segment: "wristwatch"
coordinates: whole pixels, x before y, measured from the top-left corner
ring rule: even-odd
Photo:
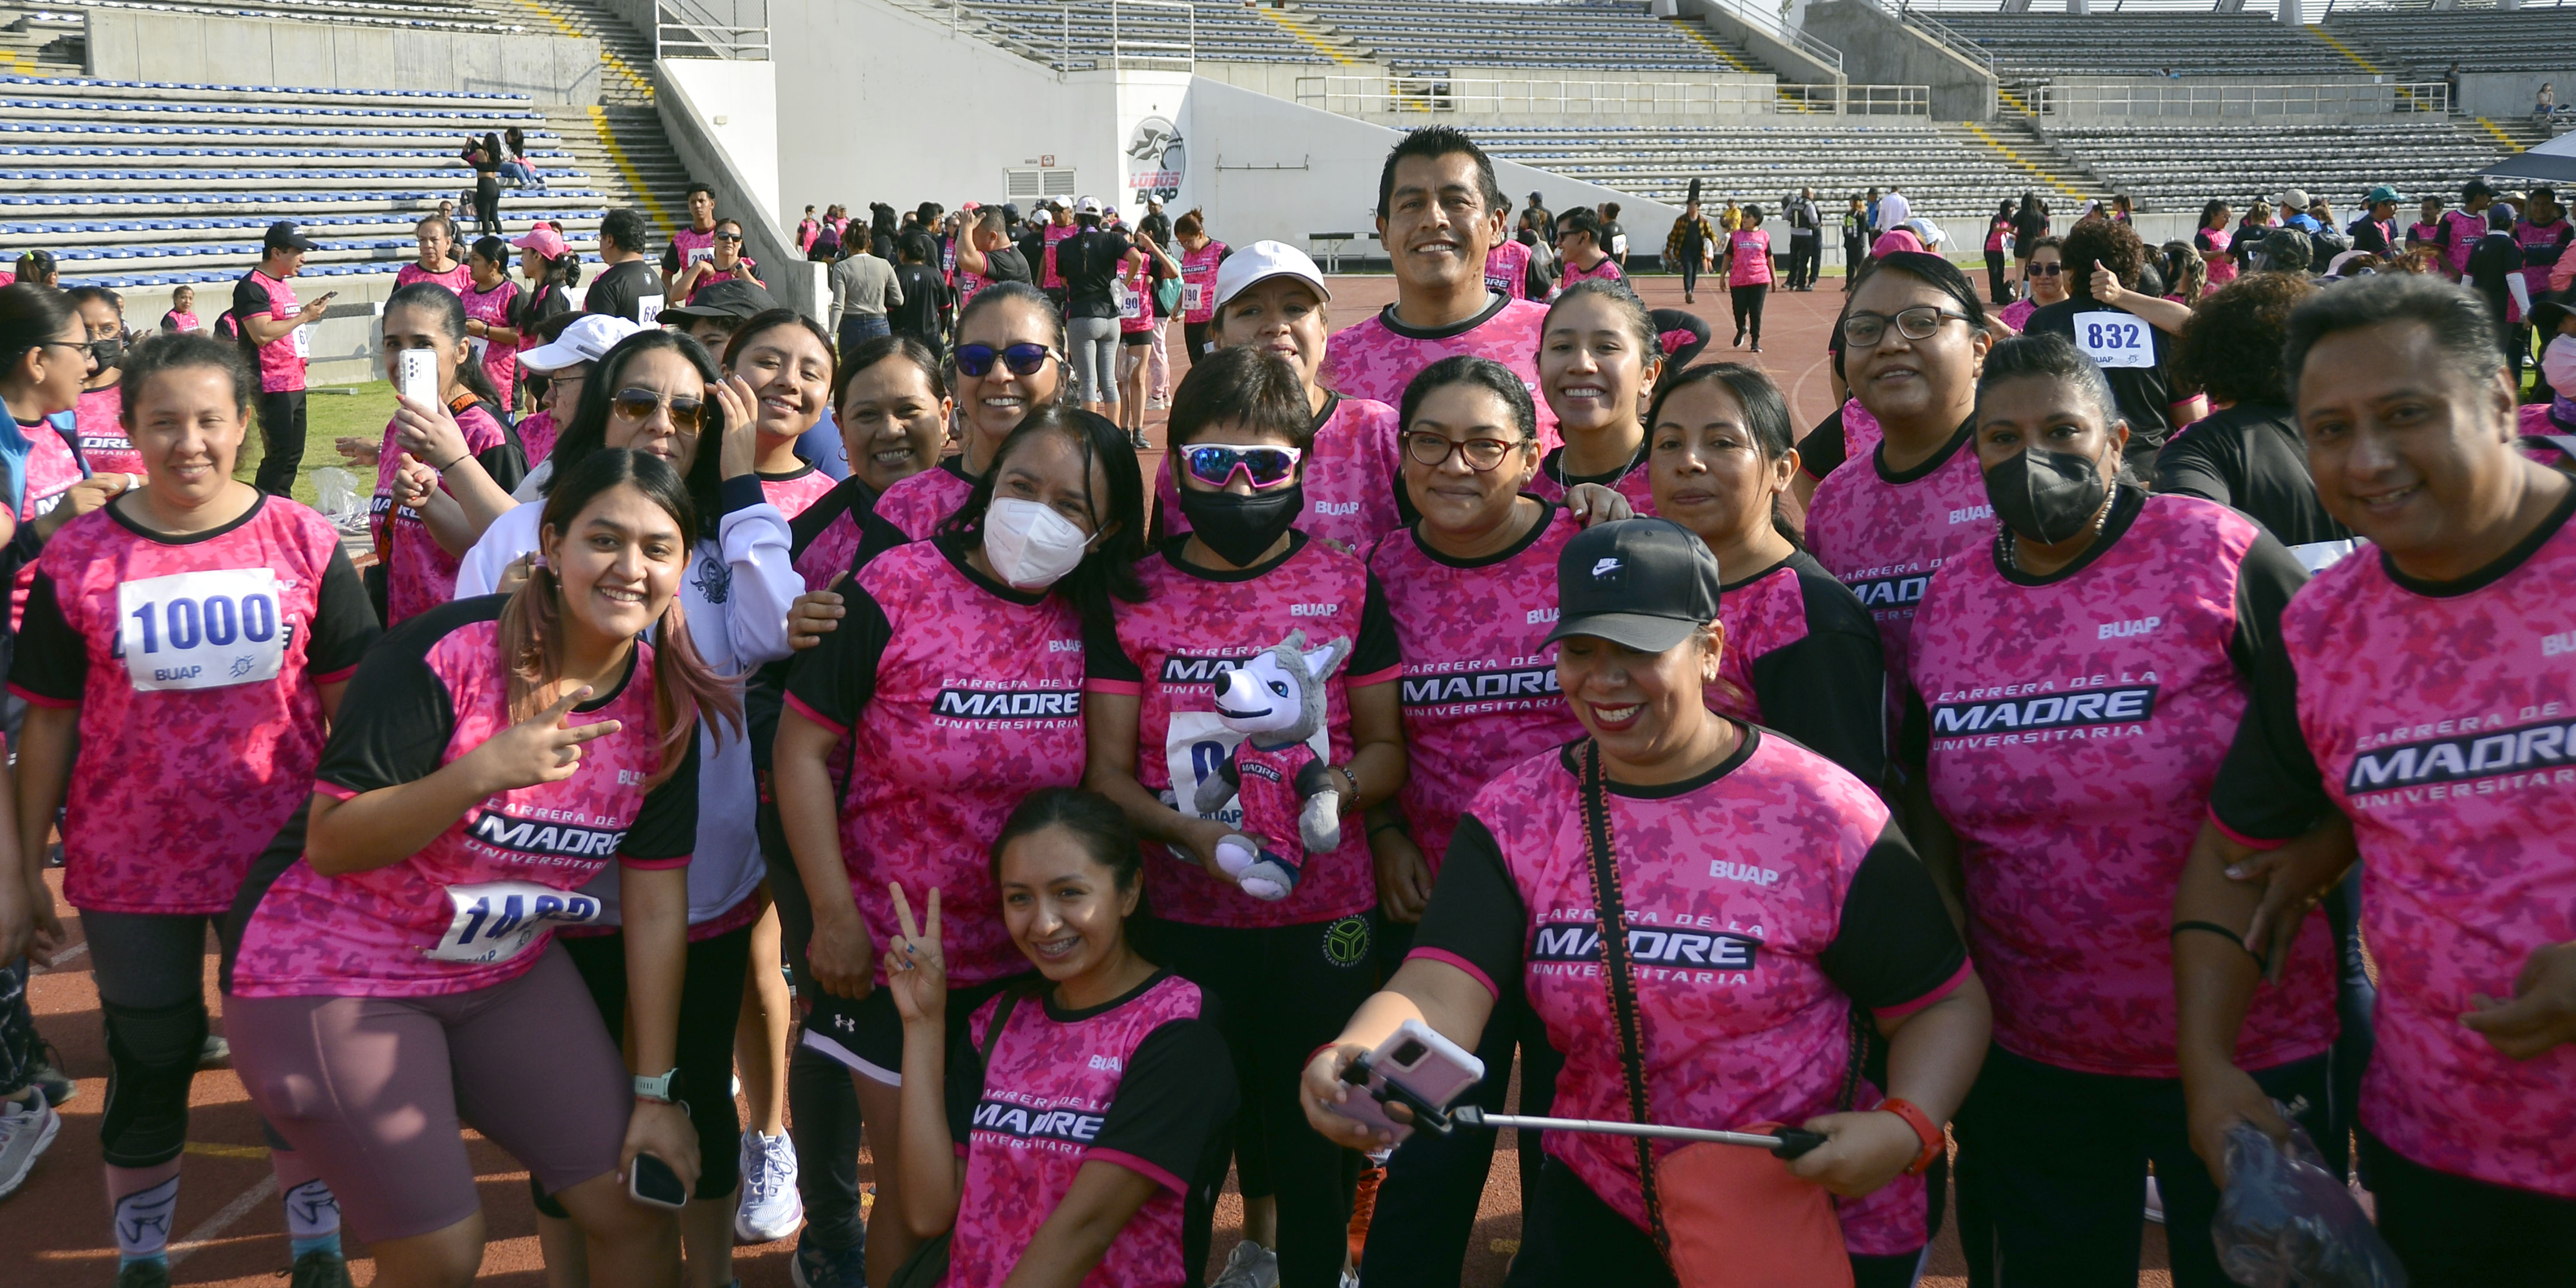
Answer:
[[[650,1077],[638,1075],[633,1078],[634,1093],[637,1098],[671,1104],[677,1103],[678,1071],[675,1067],[658,1076]]]
[[[1876,1106],[1876,1110],[1896,1114],[1912,1128],[1923,1143],[1923,1149],[1904,1171],[1905,1176],[1921,1175],[1946,1149],[1946,1139],[1941,1127],[1933,1122],[1921,1109],[1908,1100],[1889,1097]]]

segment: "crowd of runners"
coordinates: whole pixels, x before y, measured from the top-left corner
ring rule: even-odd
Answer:
[[[1726,275],[1735,337],[1637,298],[1617,207],[1518,211],[1469,137],[1431,127],[1394,147],[1374,195],[1397,302],[1333,332],[1331,283],[1302,250],[1094,202],[812,212],[795,241],[831,269],[829,317],[779,307],[707,188],[655,261],[642,219],[612,212],[592,285],[557,227],[464,243],[435,215],[381,318],[397,410],[380,439],[337,445],[376,478],[366,551],[293,499],[313,302],[294,290],[306,238],[281,224],[227,306],[134,342],[112,292],[0,287],[0,526],[11,570],[9,784],[0,809],[0,1185],[90,1183],[41,1166],[68,1085],[28,1022],[24,983],[79,927],[106,1027],[105,1200],[123,1286],[165,1284],[194,1073],[227,1053],[268,1133],[298,1287],[348,1283],[344,1225],[386,1286],[467,1284],[485,1251],[469,1126],[525,1165],[551,1283],[726,1286],[734,1244],[794,1237],[801,1286],[1459,1284],[1497,1132],[1432,1127],[1364,1090],[1422,1061],[1456,1061],[1431,1107],[1815,1137],[1796,1150],[1525,1130],[1513,1283],[1911,1285],[1951,1224],[1977,1284],[2132,1285],[2148,1197],[2182,1288],[2229,1283],[2213,1224],[2242,1151],[2305,1133],[2322,1173],[2370,1193],[2378,1235],[2418,1286],[2576,1283],[2576,528],[2576,340],[2555,194],[2468,187],[2404,230],[2385,187],[2344,230],[2299,192],[2206,211],[2192,241],[2148,246],[2119,202],[2056,226],[2035,197],[1996,210],[1976,284],[1896,191],[1852,199],[1830,363],[1840,408],[1808,427],[1759,366],[1765,293],[1813,286],[1825,220],[1809,192],[1776,248],[1759,207],[1683,214],[1663,267]],[[1213,1213],[1231,1175],[1244,1238],[1211,1267]],[[254,487],[233,474],[254,423],[268,453]]]

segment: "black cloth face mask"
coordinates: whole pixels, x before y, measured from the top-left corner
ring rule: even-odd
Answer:
[[[2090,525],[2110,493],[2095,458],[2033,446],[1985,471],[1983,478],[1998,519],[2018,535],[2039,545],[2053,545],[2073,538]]]
[[[1216,554],[1237,567],[1249,566],[1286,534],[1304,510],[1302,481],[1278,489],[1246,495],[1179,486],[1179,506],[1196,536]]]

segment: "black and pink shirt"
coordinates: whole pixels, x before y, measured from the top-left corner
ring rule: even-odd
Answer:
[[[864,481],[855,477],[843,480],[808,505],[791,520],[793,566],[808,591],[827,590],[836,574],[854,571],[881,551],[910,542],[914,538],[878,517],[874,510],[879,499]]]
[[[252,348],[263,392],[288,392],[305,390],[307,361],[310,351],[310,327],[299,325],[275,340],[253,347],[248,344],[248,327],[241,327],[246,348]],[[302,307],[288,281],[271,277],[260,269],[253,269],[235,284],[232,312],[236,319],[288,320],[299,316]]]
[[[1182,320],[1189,324],[1206,324],[1212,320],[1215,301],[1215,278],[1219,266],[1231,253],[1231,248],[1224,243],[1211,239],[1196,250],[1183,249],[1179,258],[1182,280]]]
[[[1972,444],[1973,424],[1963,424],[1949,444],[1913,468],[1898,473],[1886,467],[1884,439],[1868,454],[1850,456],[1819,485],[1808,506],[1806,537],[1815,560],[1850,587],[1878,624],[1890,675],[1908,675],[1908,642],[1916,607],[1935,573],[1948,561],[1991,541],[1997,524]]]
[[[513,325],[520,310],[521,291],[517,284],[505,277],[489,289],[476,287],[469,281],[459,292],[468,318],[491,326],[508,327]],[[521,345],[496,345],[481,337],[470,337],[468,341],[471,359],[480,363],[498,395],[500,405],[505,408],[512,405]]]
[[[651,787],[664,762],[653,687],[654,649],[638,640],[624,679],[567,716],[571,726],[618,720],[619,731],[585,743],[579,770],[569,779],[496,793],[477,803],[412,857],[369,871],[324,876],[303,860],[306,814],[295,812],[251,869],[226,930],[225,991],[240,996],[427,997],[465,992],[507,982],[532,967],[555,930],[597,923],[601,902],[578,889],[614,861],[636,869],[685,867],[697,830],[699,739],[690,735],[676,770]],[[513,725],[498,620],[507,597],[494,595],[439,606],[384,637],[353,678],[311,788],[342,800],[423,779]]]
[[[1512,300],[1522,300],[1528,297],[1527,272],[1531,257],[1531,248],[1515,240],[1507,240],[1490,247],[1486,261],[1484,276],[1488,290]]]
[[[1879,630],[1851,590],[1802,550],[1779,563],[1721,587],[1719,620],[1725,633],[1717,683],[1705,693],[1710,708],[1781,732],[1874,786],[1886,771],[1886,676]]]
[[[1327,764],[1347,764],[1354,752],[1348,691],[1399,679],[1398,641],[1383,593],[1361,559],[1293,530],[1286,554],[1250,568],[1225,573],[1190,564],[1181,554],[1187,538],[1171,540],[1136,566],[1146,599],[1117,605],[1114,635],[1086,643],[1089,692],[1139,696],[1137,777],[1141,785],[1189,815],[1199,782],[1215,774],[1240,736],[1222,726],[1215,709],[1213,685],[1221,668],[1235,665],[1303,630],[1310,650],[1338,637],[1353,641],[1351,657],[1327,681],[1327,729],[1309,744]],[[1260,928],[1321,922],[1365,912],[1376,904],[1374,861],[1362,826],[1344,825],[1339,849],[1306,858],[1301,882],[1287,898],[1264,902],[1163,846],[1149,846],[1144,861],[1148,894],[1159,917],[1188,924],[1232,928]],[[1241,808],[1231,800],[1215,816],[1239,823]]]
[[[429,282],[441,286],[462,297],[472,286],[471,270],[460,262],[443,272],[433,272],[423,268],[416,261],[405,265],[397,273],[397,288],[419,282]]]
[[[1441,358],[1462,354],[1490,358],[1503,364],[1519,376],[1535,402],[1541,450],[1552,449],[1560,443],[1555,414],[1541,396],[1536,361],[1548,309],[1543,303],[1496,295],[1478,315],[1448,327],[1417,329],[1395,319],[1395,305],[1330,337],[1320,383],[1345,395],[1401,408],[1406,387],[1420,371]]]
[[[36,706],[77,708],[79,743],[65,804],[66,896],[76,907],[103,912],[212,915],[228,910],[253,860],[308,797],[325,736],[319,686],[348,679],[379,632],[365,590],[328,520],[289,499],[261,496],[242,517],[209,532],[178,536],[149,531],[112,505],[64,525],[46,545],[11,665],[10,690]]]
[[[1588,483],[1611,488],[1627,499],[1638,516],[1651,516],[1655,513],[1650,471],[1651,439],[1649,435],[1640,445],[1634,458],[1624,467],[1608,474],[1592,476],[1565,474],[1563,464],[1564,446],[1559,446],[1545,452],[1534,475],[1524,489],[1531,494],[1561,504],[1572,487]]]
[[[1880,1096],[1851,1061],[1855,1035],[1873,1019],[1894,1020],[1941,999],[1971,975],[1967,957],[1930,878],[1875,793],[1828,760],[1742,724],[1740,745],[1727,759],[1695,779],[1647,788],[1608,784],[1607,802],[1640,1013],[1649,1122],[1710,1129],[1739,1129],[1875,1105]],[[1527,759],[1483,787],[1463,818],[1411,953],[1465,970],[1499,997],[1521,991],[1567,1061],[1557,1081],[1554,1113],[1570,1118],[1632,1120],[1591,878],[1576,743]],[[1902,1177],[1863,1199],[1836,1201],[1848,1248],[1865,1255],[1906,1254],[1926,1244],[1924,1181]],[[1549,1132],[1543,1146],[1635,1225],[1647,1225],[1632,1141],[1623,1137]]]
[[[2562,1044],[2529,1061],[2507,1058],[2458,1020],[2478,995],[2507,999],[2532,952],[2576,937],[2576,629],[2565,588],[2576,578],[2576,494],[2570,494],[2531,535],[2488,567],[2455,582],[2420,582],[2366,551],[2319,573],[2281,616],[2282,658],[2257,672],[2250,709],[2211,797],[2211,817],[2232,836],[2265,847],[2303,833],[2334,809],[2350,817],[2365,872],[2362,934],[2380,968],[2375,1051],[2361,1091],[2360,1122],[2397,1152],[2429,1168],[2576,1199],[2576,1045]]]
[[[39,549],[42,544],[32,528],[22,526],[58,508],[67,492],[85,477],[82,462],[71,443],[78,437],[75,413],[58,413],[36,426],[20,426],[20,432],[28,441],[22,502],[11,517],[23,527],[16,537],[24,549]],[[28,598],[37,573],[37,560],[30,558],[18,564],[11,585],[10,627],[13,632],[21,627]]]
[[[1994,1005],[1994,1041],[2018,1055],[2065,1069],[2130,1077],[2179,1077],[2170,930],[2174,895],[2225,751],[2246,709],[2249,676],[2276,640],[2279,614],[2306,576],[2294,558],[2249,518],[2206,499],[2123,490],[2101,537],[2070,567],[2044,578],[2002,569],[1990,552],[1953,559],[1934,579],[1914,621],[1908,754],[1927,743],[1931,798],[1958,835],[1973,946]],[[2310,916],[2278,983],[2258,992],[2236,1056],[2246,1068],[2270,1067],[2324,1053],[2336,1035],[2334,950],[2325,918]]]
[[[74,414],[79,455],[95,473],[126,473],[140,481],[146,472],[140,451],[134,447],[122,422],[122,383],[82,392]]]
[[[1314,416],[1312,444],[1306,457],[1302,489],[1308,508],[1294,526],[1354,553],[1363,553],[1384,535],[1402,526],[1400,429],[1396,410],[1382,403],[1327,393],[1325,406]],[[1192,526],[1181,508],[1171,466],[1156,472],[1156,503],[1163,536],[1187,534]]]
[[[1114,1163],[1157,1185],[1156,1191],[1125,1223],[1082,1284],[1087,1288],[1164,1288],[1193,1279],[1183,1254],[1184,1204],[1192,1189],[1224,1173],[1227,1130],[1239,1103],[1229,1050],[1212,1016],[1213,1004],[1195,984],[1165,971],[1103,1006],[1068,1011],[1041,997],[1018,998],[986,1061],[981,1054],[1002,999],[987,1000],[952,1036],[946,1074],[947,1117],[966,1169],[950,1249],[947,1288],[986,1288],[1003,1283],[1065,1197],[1085,1163]]]
[[[800,469],[780,474],[761,473],[757,476],[765,499],[790,521],[831,492],[839,481],[822,472],[817,465],[808,462]]]
[[[878,498],[873,512],[911,541],[927,540],[943,522],[965,504],[976,482],[965,471],[963,453],[944,455],[935,467],[896,481]]]
[[[379,476],[371,507],[371,526],[380,564],[386,569],[386,624],[393,625],[454,599],[460,557],[447,553],[414,508],[393,506],[392,495],[401,452],[394,423],[389,421],[379,448]],[[517,487],[528,471],[524,451],[487,406],[467,396],[460,396],[450,407],[468,448],[489,477],[505,492]]]
[[[1617,282],[1624,281],[1627,276],[1615,259],[1605,253],[1595,265],[1587,269],[1567,260],[1562,261],[1559,288],[1570,287],[1583,281],[1598,280]]]
[[[897,546],[872,560],[840,589],[847,612],[836,629],[789,664],[785,703],[799,715],[849,738],[846,780],[838,784],[841,847],[858,907],[877,942],[889,942],[899,930],[887,884],[900,881],[916,903],[931,886],[942,890],[951,984],[977,984],[1028,970],[1026,959],[1011,942],[988,865],[988,850],[1014,807],[1035,789],[1080,784],[1087,754],[1082,709],[1085,651],[1079,614],[1059,596],[1018,591],[971,568],[954,537]]]
[[[1369,568],[1384,592],[1403,663],[1400,690],[1409,772],[1397,799],[1409,833],[1436,874],[1466,804],[1486,781],[1528,757],[1582,735],[1582,727],[1561,692],[1555,666],[1556,646],[1546,641],[1558,618],[1556,559],[1579,527],[1562,508],[1550,502],[1526,536],[1509,549],[1482,559],[1457,560],[1430,549],[1416,530],[1388,534],[1370,555]]]

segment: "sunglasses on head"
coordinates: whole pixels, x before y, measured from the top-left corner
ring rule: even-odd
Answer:
[[[1051,358],[1057,356],[1047,345],[1025,341],[999,349],[986,344],[972,344],[959,347],[954,354],[958,370],[966,376],[983,377],[990,373],[997,358],[1014,374],[1022,376],[1034,375]]]
[[[640,422],[650,419],[657,409],[667,408],[672,427],[680,433],[696,433],[701,420],[703,404],[698,398],[666,397],[651,390],[633,387],[620,391],[612,401],[612,412],[625,419]]]
[[[1302,453],[1299,449],[1281,446],[1206,443],[1189,445],[1180,455],[1191,476],[1199,481],[1220,489],[1228,487],[1238,470],[1244,473],[1254,489],[1271,489],[1293,481]]]

